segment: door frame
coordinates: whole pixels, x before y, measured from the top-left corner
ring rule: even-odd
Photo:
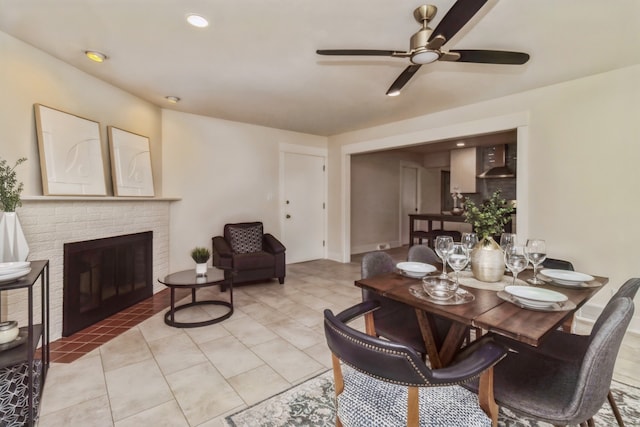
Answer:
[[[402,147],[432,143],[448,139],[506,130],[517,129],[517,166],[518,174],[516,180],[518,192],[517,198],[518,210],[518,231],[524,235],[528,235],[529,223],[528,209],[529,197],[529,184],[526,179],[529,175],[528,160],[530,135],[529,124],[529,114],[526,110],[511,114],[487,117],[468,122],[460,122],[438,127],[427,128],[419,131],[405,133],[343,145],[340,149],[339,161],[341,181],[340,195],[338,200],[342,205],[338,207],[340,240],[332,245],[331,259],[345,263],[350,262],[350,235],[351,229],[350,218],[351,204],[350,171],[351,155]]]
[[[419,211],[422,203],[422,199],[421,195],[422,191],[422,173],[423,167],[415,163],[404,161],[400,161],[400,187],[399,189],[400,193],[399,208],[398,241],[402,247],[404,245],[403,238],[403,204],[402,197],[404,193],[404,179],[403,168],[411,168],[416,170],[416,207]],[[411,236],[409,236],[409,245],[411,242]]]
[[[320,157],[324,159],[325,170],[323,182],[323,191],[325,207],[322,214],[323,218],[323,239],[325,243],[323,249],[323,258],[326,259],[328,251],[328,217],[327,213],[329,208],[328,195],[328,180],[329,168],[327,160],[328,156],[328,148],[315,147],[286,143],[279,143],[279,194],[278,198],[280,207],[279,212],[280,219],[279,223],[281,235],[284,233],[285,223],[285,172],[284,168],[285,164],[285,153],[306,155]]]

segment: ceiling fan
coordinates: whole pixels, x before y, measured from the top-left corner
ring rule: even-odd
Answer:
[[[412,35],[410,42],[410,50],[406,51],[355,49],[325,49],[317,50],[316,54],[325,55],[352,56],[386,56],[400,58],[409,58],[412,64],[407,67],[392,84],[386,94],[390,96],[399,95],[401,90],[419,69],[422,65],[440,61],[520,65],[526,63],[529,59],[529,55],[525,53],[493,50],[442,50],[443,45],[449,40],[472,18],[488,0],[458,0],[442,19],[434,31],[428,25],[438,11],[435,5],[422,5],[414,10],[414,17],[422,27],[419,31]]]

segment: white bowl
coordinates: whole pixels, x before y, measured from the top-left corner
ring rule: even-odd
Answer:
[[[17,337],[19,333],[18,323],[15,321],[6,321],[0,323],[0,344],[8,343],[9,342],[14,341]]]
[[[437,269],[433,265],[419,262],[399,262],[396,266],[402,273],[410,277],[417,278],[421,278]]]
[[[444,279],[437,277],[426,277],[422,279],[423,285],[423,290],[432,298],[438,300],[447,300],[453,297],[456,293],[458,287],[455,281]]]

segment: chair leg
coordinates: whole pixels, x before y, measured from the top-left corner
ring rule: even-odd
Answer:
[[[334,378],[334,383],[336,399],[335,398],[336,418],[336,427],[342,427],[342,424],[340,420],[338,415],[337,400],[338,396],[343,392],[344,388],[344,378],[343,376],[339,358],[332,353],[332,363]]]
[[[280,277],[278,278],[279,284],[284,284],[285,279],[284,277]]]
[[[419,424],[419,392],[418,387],[408,387],[407,417],[407,427],[417,427]]]
[[[624,423],[622,417],[615,401],[611,392],[610,390],[607,396],[607,398],[612,409],[612,411],[614,415],[619,426],[620,427],[624,427]]]

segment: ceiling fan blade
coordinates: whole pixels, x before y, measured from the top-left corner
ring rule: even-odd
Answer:
[[[320,55],[327,55],[350,56],[401,56],[405,55],[406,57],[406,52],[400,52],[388,50],[377,50],[355,49],[320,49],[315,52]]]
[[[462,62],[480,63],[495,64],[502,64],[521,65],[527,62],[530,57],[527,53],[505,51],[489,50],[451,50],[447,53],[454,55],[445,55],[441,56],[440,60]],[[460,55],[458,59],[453,59],[456,54]]]
[[[418,64],[414,64],[407,67],[399,76],[393,83],[389,89],[385,94],[391,96],[398,95],[401,90],[406,84],[421,67],[422,66]]]
[[[439,35],[444,36],[445,40],[448,41],[478,12],[487,1],[488,0],[458,0],[449,10],[432,33],[429,42],[437,36]]]

